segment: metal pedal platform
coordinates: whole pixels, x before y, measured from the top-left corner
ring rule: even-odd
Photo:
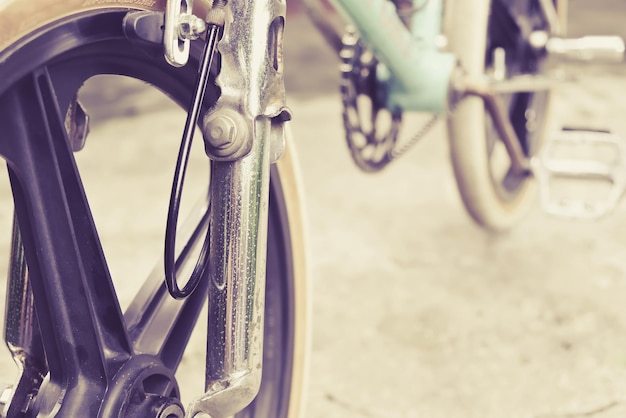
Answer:
[[[565,128],[548,140],[541,155],[532,159],[532,171],[539,184],[541,201],[544,211],[549,214],[564,218],[577,219],[599,219],[615,209],[626,189],[626,145],[620,137],[610,132],[593,130]]]

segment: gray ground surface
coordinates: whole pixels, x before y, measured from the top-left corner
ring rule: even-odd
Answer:
[[[373,176],[360,173],[351,163],[343,143],[335,59],[301,16],[294,15],[288,24],[287,67],[290,104],[296,114],[292,124],[304,182],[313,288],[313,335],[307,409],[307,417],[376,418],[503,418],[626,417],[626,246],[624,205],[611,217],[593,223],[565,221],[547,217],[537,206],[523,223],[508,234],[490,235],[472,224],[458,199],[448,159],[445,127],[441,123],[419,146],[383,173]],[[87,152],[79,154],[79,164],[88,173],[87,186],[107,254],[125,303],[162,251],[163,227],[171,174],[184,115],[167,108],[164,98],[135,86],[129,106],[114,105],[120,90],[102,95]],[[626,135],[626,122],[623,118],[626,74],[622,68],[575,68],[579,80],[560,89],[556,115],[560,123],[612,129]],[[610,34],[624,32],[625,5],[621,0],[590,2],[572,0],[572,32],[599,31]],[[195,344],[181,371],[185,380],[200,382],[198,362],[202,362],[204,345]],[[0,250],[6,251],[11,212],[8,204],[0,206]],[[203,152],[197,149],[191,167],[203,178]],[[10,360],[3,359],[0,369],[10,371]],[[2,182],[0,193],[7,197],[8,187]],[[200,189],[202,181],[188,187]]]

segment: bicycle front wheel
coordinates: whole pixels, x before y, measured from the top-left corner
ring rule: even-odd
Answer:
[[[511,228],[524,216],[536,199],[536,187],[532,176],[515,173],[511,168],[511,162],[503,143],[499,138],[480,98],[470,97],[463,100],[453,111],[448,119],[448,130],[451,158],[458,188],[465,207],[475,222],[490,230],[505,230]],[[529,52],[528,39],[530,32],[537,30],[547,30],[547,23],[538,0],[487,0],[467,1],[458,0],[447,2],[446,17],[446,33],[451,51],[458,57],[464,70],[471,76],[481,77],[488,74],[494,77],[507,77],[522,74],[533,74],[541,71],[541,59]],[[502,100],[507,106],[510,119],[526,155],[530,157],[538,151],[548,129],[552,94],[548,91],[537,93],[519,93],[501,96]],[[557,0],[557,10],[563,21],[566,1]]]
[[[158,11],[164,2],[100,0],[92,2],[75,1],[59,2],[42,1],[26,2],[8,1],[0,13],[0,23],[6,30],[0,41],[0,59],[3,77],[0,81],[0,154],[7,161],[20,233],[16,232],[9,293],[22,292],[8,302],[6,325],[19,336],[10,344],[31,374],[20,380],[11,403],[12,412],[27,409],[27,416],[91,417],[152,416],[150,411],[173,411],[168,417],[179,417],[177,409],[163,400],[181,398],[175,373],[183,358],[194,325],[204,304],[203,286],[184,302],[175,301],[167,296],[160,272],[150,276],[122,314],[117,285],[129,279],[112,280],[83,186],[80,164],[76,164],[75,155],[90,147],[85,110],[78,100],[83,84],[96,76],[105,75],[135,79],[164,93],[175,104],[184,108],[190,101],[201,47],[193,46],[191,64],[179,69],[167,65],[158,46],[128,38],[123,21],[129,11],[152,9]],[[304,379],[308,312],[297,175],[289,144],[285,156],[271,170],[268,239],[268,252],[263,374],[260,391],[255,401],[238,416],[245,417],[296,417],[299,413]],[[191,226],[183,252],[199,246],[207,221],[205,209]],[[129,143],[142,127],[130,128],[132,121],[111,102],[112,116],[119,116],[124,127],[117,132]],[[132,154],[120,148],[108,158],[128,159]],[[213,85],[204,107],[214,103],[218,93]],[[27,320],[15,322],[28,308],[37,312]],[[151,138],[150,147],[161,147],[168,138]],[[149,146],[136,160],[150,158]],[[116,200],[112,205],[118,212],[125,202]],[[199,387],[186,398],[201,394],[204,388]],[[18,268],[25,259],[28,273]],[[161,187],[169,191],[171,184],[165,183]],[[125,214],[140,219],[142,214]]]

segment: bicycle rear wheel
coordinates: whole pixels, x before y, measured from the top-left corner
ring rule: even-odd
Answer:
[[[491,123],[481,99],[476,97],[470,97],[463,100],[448,118],[448,130],[451,158],[458,188],[465,207],[470,215],[479,225],[492,230],[505,230],[511,228],[524,216],[535,200],[536,188],[532,176],[516,174],[511,170],[511,162]],[[541,71],[541,59],[528,52],[528,36],[530,31],[546,29],[547,24],[537,0],[479,0],[448,2],[446,13],[446,33],[451,51],[455,53],[464,68],[470,75],[480,77],[491,72],[506,70],[506,76],[537,73]],[[537,93],[518,93],[501,97],[508,107],[509,116],[526,155],[530,156],[537,152],[548,129],[551,103],[550,92]],[[564,13],[566,2],[559,0],[557,4],[559,15]],[[502,59],[499,63],[498,53]]]
[[[38,10],[17,1],[9,2],[0,14],[0,23],[8,29],[0,42],[3,77],[0,81],[0,153],[8,165],[22,241],[16,244],[14,254],[24,250],[29,272],[17,275],[30,281],[9,304],[16,309],[25,309],[23,298],[30,299],[37,316],[11,329],[29,338],[26,368],[35,375],[21,379],[11,405],[12,413],[28,407],[27,417],[50,412],[51,416],[146,416],[166,399],[181,396],[175,376],[191,332],[206,298],[201,287],[185,302],[173,301],[167,296],[161,274],[152,274],[130,304],[128,310],[122,314],[87,201],[72,150],[81,147],[67,138],[80,133],[81,112],[75,97],[85,81],[102,74],[135,78],[161,91],[184,108],[190,101],[201,46],[193,46],[191,64],[178,70],[166,64],[157,47],[129,40],[123,31],[123,19],[130,10],[146,10],[146,5],[159,3],[142,1],[104,1],[92,2],[37,2]],[[269,213],[264,368],[260,392],[255,401],[241,413],[241,417],[296,417],[301,406],[307,331],[307,297],[297,175],[289,146],[285,156],[272,168]],[[187,233],[189,249],[200,245],[207,220],[202,209]],[[205,104],[206,108],[217,98],[217,90],[213,87]],[[23,312],[7,312],[7,321],[16,320]],[[14,271],[21,260],[18,254],[11,267]],[[30,17],[16,25],[15,16]],[[190,397],[201,393],[204,388],[198,387]],[[132,142],[132,130],[125,132]],[[117,155],[128,158],[122,149]],[[125,202],[113,202],[118,207]]]

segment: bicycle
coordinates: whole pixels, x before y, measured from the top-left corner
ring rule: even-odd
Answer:
[[[214,416],[297,416],[300,410],[306,358],[308,308],[297,178],[284,125],[290,116],[284,100],[282,42],[286,7],[284,0],[214,2],[211,8],[185,1],[107,0],[55,2],[48,0],[28,2],[8,1],[0,12],[4,30],[0,43],[3,78],[0,83],[0,123],[3,127],[0,151],[9,168],[16,213],[9,281],[6,340],[22,372],[17,384],[3,393],[3,416],[131,416],[180,417],[205,413]],[[82,149],[88,136],[88,113],[76,96],[84,81],[102,73],[138,78],[165,92],[175,103],[189,110],[173,186],[166,236],[165,269],[158,267],[122,314],[73,155]],[[185,414],[175,373],[208,294],[209,304],[205,393],[192,402]],[[206,153],[212,158],[210,185],[186,227],[177,235],[177,220],[191,138],[195,125],[204,133]],[[449,84],[473,81],[462,75],[451,77],[457,59],[451,54],[440,55],[431,45],[422,52],[451,71],[439,73],[435,108],[445,109],[449,92],[476,94],[489,103],[495,95],[483,85]],[[482,73],[488,1],[474,11],[483,17],[471,20],[477,46],[468,49],[477,67],[469,70]],[[427,29],[431,42],[438,34],[442,3],[427,1]],[[350,69],[345,77],[364,76],[356,86],[368,89],[373,62],[358,60],[359,74]],[[403,35],[404,27],[388,1],[371,0]],[[498,133],[511,136],[508,122],[499,119],[497,102],[492,111]],[[485,113],[473,100],[463,99],[454,113],[461,116],[463,107]],[[181,290],[177,276],[191,272],[190,280]],[[467,18],[457,10],[454,15],[458,20]],[[400,95],[400,100],[411,101],[411,95]],[[212,61],[217,46],[220,59]],[[389,156],[386,142],[382,160]],[[176,237],[186,239],[176,246]]]
[[[390,4],[369,1],[368,6],[376,10],[373,14],[361,10],[356,2],[338,1],[333,3],[343,18],[328,19],[329,11],[320,7],[319,1],[306,0],[307,10],[312,20],[341,58],[341,94],[344,110],[343,119],[348,147],[355,164],[365,172],[378,172],[403,154],[428,133],[440,116],[447,118],[450,155],[458,190],[468,214],[479,225],[489,230],[507,230],[517,224],[537,199],[539,185],[542,206],[546,212],[562,217],[595,218],[603,216],[615,207],[624,189],[620,175],[606,174],[616,168],[602,162],[561,160],[542,150],[553,148],[553,141],[565,147],[584,142],[592,148],[606,146],[618,156],[617,171],[623,171],[624,152],[621,140],[605,133],[568,130],[559,135],[550,117],[553,87],[561,80],[551,73],[555,62],[571,60],[602,62],[622,62],[624,52],[624,40],[614,36],[588,36],[578,39],[566,39],[567,1],[436,2],[432,1],[412,2],[397,0]],[[612,191],[604,202],[585,201],[577,197],[555,197],[552,188],[556,178],[560,180],[577,178],[594,179],[611,183]],[[410,118],[412,112],[435,114],[408,139],[400,137],[403,118]],[[345,36],[340,33],[345,20],[350,26]],[[392,29],[381,35],[383,27],[397,28],[403,25],[407,30]]]

